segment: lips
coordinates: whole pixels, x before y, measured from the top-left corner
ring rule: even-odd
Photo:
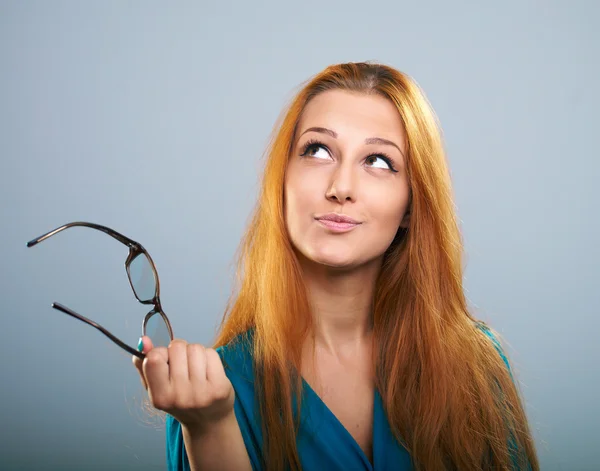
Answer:
[[[315,219],[323,226],[331,232],[340,233],[349,231],[359,226],[362,223],[347,216],[342,215],[334,213],[329,213],[329,214],[318,216]]]
[[[347,216],[342,215],[334,213],[330,213],[325,215],[316,217],[317,220],[322,221],[328,221],[336,223],[351,224],[356,225],[361,223]]]

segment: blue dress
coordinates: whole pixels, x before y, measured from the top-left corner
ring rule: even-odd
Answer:
[[[381,395],[375,390],[373,414],[373,462],[371,463],[356,441],[310,386],[303,380],[304,391],[301,422],[297,439],[297,446],[302,468],[306,470],[350,471],[403,471],[412,469],[411,459],[406,449],[397,441],[392,433],[384,411]],[[262,442],[262,433],[254,397],[254,379],[251,354],[248,341],[240,341],[217,349],[225,366],[226,373],[233,386],[236,396],[234,406],[234,410],[245,444],[254,471],[261,470],[260,457]],[[181,425],[171,416],[167,414],[166,425],[167,463],[169,471],[189,471],[190,467],[183,440]],[[508,367],[508,363],[498,343],[489,330],[483,329],[492,340]]]

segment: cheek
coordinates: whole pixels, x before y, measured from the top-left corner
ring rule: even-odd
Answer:
[[[371,216],[375,221],[377,226],[377,230],[381,232],[382,237],[393,237],[396,233],[406,211],[408,202],[408,191],[404,185],[400,188],[396,186],[389,186],[381,185],[371,189],[369,200],[369,212]]]
[[[322,178],[315,172],[302,171],[292,167],[290,173],[286,179],[285,198],[285,211],[288,224],[295,224],[304,219],[309,220],[311,215],[318,210],[319,203],[324,197],[324,192],[321,182]]]

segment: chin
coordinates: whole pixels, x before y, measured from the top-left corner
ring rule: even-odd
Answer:
[[[339,258],[337,259],[321,259],[313,260],[314,263],[330,268],[339,269],[350,269],[355,267],[357,265],[353,261],[345,259]]]
[[[357,261],[355,257],[351,257],[347,250],[343,251],[339,250],[332,251],[316,250],[312,250],[305,255],[307,259],[316,264],[332,268],[345,269],[354,267],[358,265]]]

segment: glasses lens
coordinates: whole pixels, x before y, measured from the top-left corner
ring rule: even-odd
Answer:
[[[133,288],[139,300],[143,302],[146,301],[150,301],[155,297],[156,291],[156,281],[155,274],[150,261],[144,253],[140,253],[130,262],[128,273]]]
[[[163,346],[161,347],[166,347],[170,344],[171,338],[168,327],[162,315],[156,312],[150,317],[148,319],[144,327],[144,334],[150,338],[154,347]]]

